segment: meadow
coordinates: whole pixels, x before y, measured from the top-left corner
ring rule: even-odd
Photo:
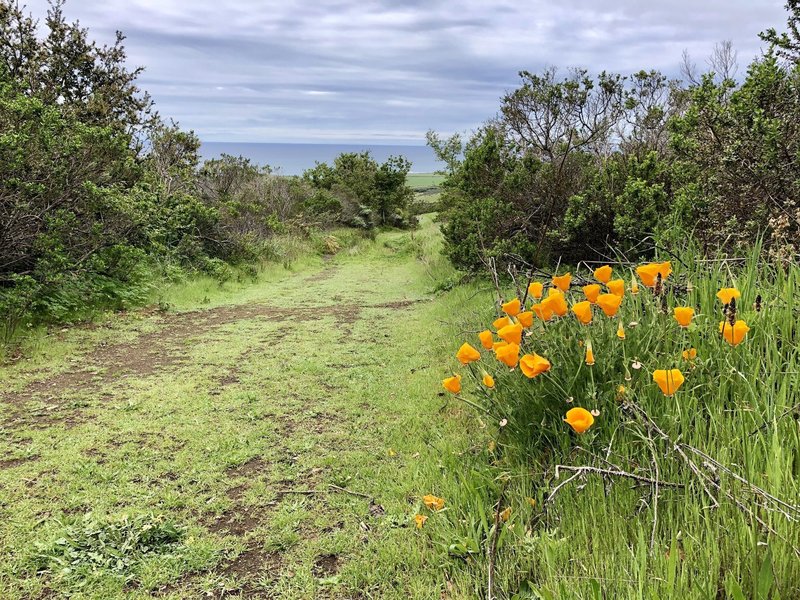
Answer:
[[[499,343],[492,322],[504,314],[493,283],[481,277],[464,283],[441,256],[441,237],[432,215],[424,215],[420,229],[352,241],[333,256],[308,252],[291,265],[265,267],[254,280],[191,280],[160,290],[159,305],[41,334],[25,359],[3,365],[1,473],[0,597],[146,598],[236,597],[305,598],[672,598],[794,598],[800,589],[797,512],[800,447],[796,401],[798,272],[757,262],[674,260],[661,297],[641,283],[633,296],[634,265],[612,265],[625,284],[624,301],[613,319],[594,305],[591,324],[582,326],[573,312],[526,326],[521,352],[546,357],[551,368],[530,378],[524,362],[511,368],[482,347],[477,333],[488,329]],[[750,325],[745,340],[733,348],[718,335],[721,306],[716,290],[735,285],[741,292],[738,316]],[[671,398],[662,394],[651,373],[660,369],[680,368],[686,380]],[[582,302],[593,269],[575,269],[565,299],[570,307]],[[595,411],[591,427],[581,435],[563,420],[568,409],[577,407]],[[671,313],[677,304],[697,307],[690,328],[682,329]],[[454,354],[465,341],[479,349],[480,359],[463,366]],[[500,286],[503,301],[524,297],[528,280]],[[463,376],[458,395],[442,389],[442,378]],[[546,300],[552,274],[535,273]],[[586,365],[587,342],[591,342],[595,365]],[[483,383],[483,370],[494,377],[492,390]],[[680,355],[691,346],[698,353],[689,361]]]

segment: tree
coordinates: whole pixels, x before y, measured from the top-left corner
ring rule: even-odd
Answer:
[[[777,55],[795,63],[800,62],[800,0],[787,0],[785,7],[789,15],[787,21],[788,31],[780,33],[774,28],[770,28],[760,34],[761,39],[769,43],[775,51]]]
[[[136,82],[143,68],[127,69],[123,35],[118,31],[113,45],[98,45],[88,37],[88,30],[66,20],[63,9],[66,0],[51,0],[45,21],[45,35],[39,39],[38,22],[24,13],[18,1],[0,0],[0,61],[9,77],[18,84],[20,93],[38,98],[48,105],[58,105],[64,113],[69,112],[78,120],[86,124],[111,127],[132,136],[141,132],[142,127],[156,118],[150,96],[139,89]]]

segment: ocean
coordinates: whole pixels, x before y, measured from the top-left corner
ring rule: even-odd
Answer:
[[[316,162],[326,162],[330,164],[336,156],[344,152],[362,152],[368,150],[377,162],[383,162],[391,155],[402,155],[412,162],[411,173],[428,173],[444,168],[443,163],[439,162],[430,148],[422,145],[387,145],[351,144],[274,143],[207,142],[203,142],[200,151],[202,159],[218,158],[223,153],[237,156],[241,155],[262,166],[267,165],[285,175],[301,175],[305,170],[314,166]]]

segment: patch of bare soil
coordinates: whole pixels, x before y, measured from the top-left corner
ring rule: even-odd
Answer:
[[[4,459],[0,460],[0,469],[9,469],[25,463],[37,460],[40,458],[36,455],[30,455],[32,456],[14,458],[10,459]]]
[[[318,578],[324,578],[337,574],[339,567],[339,557],[335,554],[328,554],[317,557],[312,568],[313,575]]]

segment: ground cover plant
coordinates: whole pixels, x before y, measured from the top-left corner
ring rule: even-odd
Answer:
[[[451,512],[437,516],[467,540],[452,552],[472,557],[487,574],[481,579],[491,597],[548,598],[710,598],[792,598],[800,594],[800,426],[796,390],[800,357],[797,349],[800,273],[796,265],[764,262],[757,247],[742,261],[703,259],[688,250],[663,262],[638,265],[622,262],[551,275],[540,270],[502,290],[494,311],[482,311],[482,321],[459,319],[462,335],[451,347],[460,366],[442,382],[446,392],[475,412],[474,434],[483,446],[484,469],[474,466],[457,497],[444,499]]]

